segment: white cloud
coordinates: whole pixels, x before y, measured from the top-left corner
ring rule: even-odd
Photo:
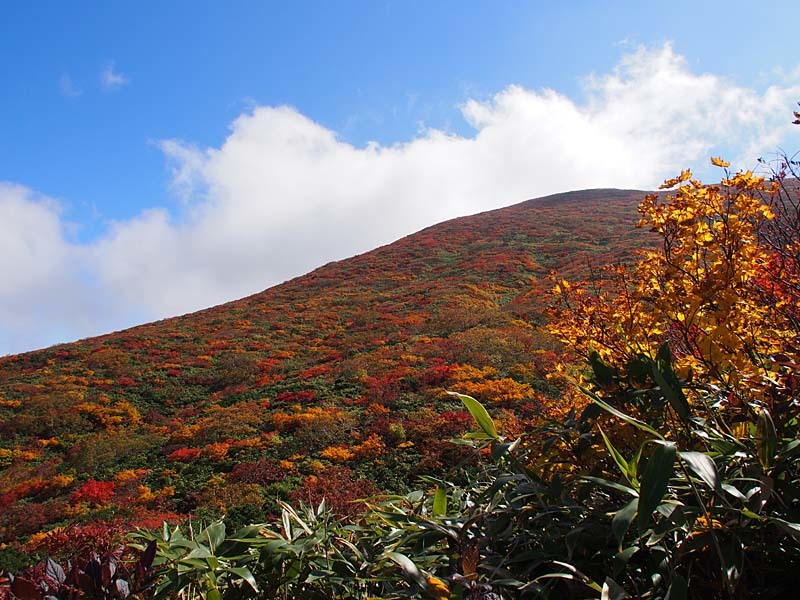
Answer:
[[[110,313],[99,305],[99,297],[92,293],[92,286],[82,270],[86,264],[83,258],[84,248],[68,243],[60,206],[55,200],[39,195],[25,187],[0,181],[0,280],[4,281],[0,289],[0,355],[9,352],[25,350],[63,340],[99,333],[113,324],[106,316]]]
[[[716,75],[691,73],[684,59],[668,45],[658,49],[639,49],[625,56],[612,73],[585,78],[585,101],[579,102],[553,90],[530,90],[511,85],[486,102],[467,100],[460,109],[475,134],[463,137],[432,129],[422,130],[416,139],[387,147],[374,143],[361,148],[340,141],[335,133],[289,107],[258,107],[234,120],[227,140],[218,148],[200,148],[177,139],[159,143],[170,164],[174,189],[182,201],[170,211],[163,207],[147,211],[132,220],[115,223],[100,240],[76,249],[61,241],[69,263],[57,272],[62,279],[74,260],[84,275],[68,284],[79,290],[93,285],[90,297],[103,298],[104,322],[116,323],[131,314],[155,318],[182,313],[253,293],[327,262],[365,251],[442,220],[561,191],[595,187],[652,188],[684,167],[705,163],[708,155],[720,151],[734,159],[743,157],[747,165],[782,142],[796,148],[798,128],[790,125],[789,111],[800,94],[800,72],[794,72],[762,92],[734,84]],[[41,227],[58,227],[58,215],[40,208]],[[46,287],[56,271],[32,269],[32,278]]]
[[[108,63],[103,69],[100,77],[102,86],[105,90],[110,91],[117,90],[126,85],[130,82],[129,78],[124,74],[115,71],[113,63]]]
[[[62,94],[63,95],[68,98],[74,98],[78,97],[82,94],[82,90],[75,84],[70,75],[66,73],[62,73],[59,79],[59,88]]]

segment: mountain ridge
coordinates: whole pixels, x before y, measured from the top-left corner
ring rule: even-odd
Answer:
[[[632,190],[588,190],[557,194],[440,223],[355,257],[333,262],[242,299],[112,333],[0,359],[0,541],[9,542],[69,524],[119,519],[135,524],[190,514],[211,518],[223,514],[234,520],[274,511],[276,499],[331,497],[338,511],[353,510],[347,501],[372,490],[400,490],[420,474],[437,472],[464,459],[464,450],[446,442],[470,427],[469,418],[444,389],[457,389],[492,404],[511,430],[541,418],[556,404],[560,391],[548,378],[561,348],[541,327],[552,270],[571,276],[585,272],[587,257],[626,259],[645,243],[645,232],[635,229],[636,207],[647,192]]]
[[[470,215],[456,217],[431,225],[370,250],[341,259],[325,263],[309,271],[240,298],[181,314],[170,316],[108,332],[51,345],[22,352],[0,356],[0,361],[6,358],[44,351],[49,349],[119,334],[141,327],[153,325],[174,319],[179,319],[202,312],[217,309],[262,295],[272,289],[312,276],[318,271],[388,248],[404,240],[461,220],[485,217],[494,213],[514,208],[527,206],[534,203],[543,206],[559,202],[581,202],[587,200],[588,195],[604,198],[609,194],[635,194],[643,198],[646,194],[655,192],[624,188],[588,188],[588,189],[554,193],[546,196],[531,198],[509,206],[486,210]]]

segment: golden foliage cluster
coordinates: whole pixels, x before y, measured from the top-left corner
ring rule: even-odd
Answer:
[[[559,302],[552,315],[551,331],[585,358],[594,351],[613,368],[621,369],[638,355],[655,358],[659,348],[668,341],[675,357],[675,370],[683,379],[717,385],[752,397],[737,400],[760,400],[758,380],[774,376],[787,361],[797,363],[797,330],[783,309],[791,297],[765,299],[765,289],[774,289],[783,276],[772,268],[775,250],[764,237],[774,217],[771,207],[781,192],[780,186],[750,172],[728,173],[728,163],[715,157],[711,163],[727,170],[720,185],[707,185],[693,178],[688,170],[661,186],[672,190],[666,194],[650,194],[639,206],[641,217],[638,226],[659,235],[661,247],[641,252],[634,264],[617,264],[599,269],[589,281],[579,285],[560,280],[553,288]]]

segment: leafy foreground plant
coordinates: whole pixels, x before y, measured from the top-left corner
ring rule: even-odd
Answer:
[[[800,198],[795,161],[784,157],[778,163],[770,182],[749,172],[730,173],[726,162],[715,157],[712,163],[726,170],[720,186],[706,186],[691,178],[689,170],[664,185],[676,190],[664,198],[650,196],[640,205],[641,224],[662,239],[660,250],[644,252],[636,264],[611,266],[593,281],[575,286],[563,281],[555,287],[561,301],[553,315],[552,329],[588,360],[593,373],[578,386],[594,402],[585,419],[593,422],[598,407],[606,413],[599,431],[607,456],[601,475],[590,480],[608,490],[609,498],[628,493],[630,501],[615,508],[612,524],[620,558],[631,562],[624,572],[637,594],[662,585],[661,581],[686,582],[696,597],[769,597],[788,595],[800,579],[796,571],[800,510],[798,491],[798,383],[800,379]],[[660,566],[635,572],[644,557]]]
[[[485,408],[473,398],[458,395],[481,428],[463,442],[489,450],[493,459],[483,476],[466,488],[430,478],[430,491],[368,500],[365,517],[351,525],[336,519],[325,505],[297,510],[284,503],[279,528],[253,524],[228,535],[222,521],[197,531],[165,527],[159,532],[137,532],[133,547],[142,552],[142,562],[151,555],[157,579],[147,598],[462,598],[489,600],[504,598],[566,597],[597,598],[777,597],[790,591],[797,577],[790,568],[800,557],[796,490],[799,449],[796,418],[779,433],[767,412],[761,412],[746,436],[732,440],[703,419],[690,417],[680,442],[668,440],[649,424],[613,406],[589,388],[584,388],[603,415],[589,407],[574,427],[605,421],[599,432],[608,463],[617,473],[558,473],[543,478],[547,461],[531,454],[534,445],[523,438],[511,441],[501,436]],[[603,430],[623,425],[643,434],[641,445],[626,459]],[[106,583],[103,590],[83,588],[82,595],[44,589],[51,597],[125,598],[125,590],[114,591]],[[675,381],[669,360],[647,361],[655,379]],[[636,393],[658,399],[682,393],[678,386],[639,388]],[[20,598],[46,597],[19,585],[11,590]],[[709,450],[685,449],[683,444],[693,438],[704,440]],[[54,563],[47,563],[48,577],[59,579]],[[100,564],[100,582],[114,572]]]
[[[0,576],[0,599],[15,598],[22,600],[50,600],[86,598],[97,599],[127,599],[150,597],[149,590],[152,584],[152,566],[156,553],[156,543],[149,543],[137,556],[131,557],[129,548],[118,548],[101,556],[93,552],[87,557],[79,557],[67,563],[66,568],[49,558],[40,565],[30,568],[20,575]]]
[[[390,525],[393,519],[398,523],[409,516],[408,508],[398,508],[400,504],[422,510],[420,516],[407,522],[424,523],[424,494],[417,493],[401,498],[381,499],[359,524],[348,524],[336,519],[323,501],[317,508],[301,507],[300,512],[282,502],[281,527],[276,530],[265,524],[247,526],[228,536],[223,522],[215,522],[199,532],[189,531],[187,536],[178,528],[171,530],[165,526],[160,533],[140,532],[134,536],[139,543],[156,543],[158,550],[154,565],[160,570],[161,578],[155,590],[155,598],[244,598],[249,597],[288,598],[365,598],[377,596],[388,598],[408,598],[427,592],[435,597],[446,597],[437,592],[443,584],[416,566],[421,563],[434,568],[438,557],[415,556],[416,563],[394,549],[408,542],[403,531]],[[407,580],[399,575],[398,565],[402,568]]]
[[[579,417],[574,409],[564,421],[513,440],[502,437],[484,407],[469,396],[459,396],[481,429],[463,440],[494,459],[481,475],[462,488],[441,479],[427,478],[428,492],[368,500],[364,517],[352,526],[333,520],[324,507],[297,512],[284,504],[281,532],[256,525],[226,538],[220,524],[185,543],[179,532],[163,532],[158,563],[165,569],[159,594],[199,593],[205,597],[238,597],[255,594],[286,598],[587,598],[766,598],[791,596],[800,578],[796,568],[800,554],[800,449],[797,392],[800,387],[800,351],[797,306],[800,227],[796,189],[782,180],[769,184],[749,173],[727,174],[723,186],[702,186],[688,171],[666,185],[680,185],[674,198],[649,197],[642,205],[643,223],[663,239],[661,251],[645,253],[636,265],[612,267],[604,279],[577,286],[559,285],[564,307],[554,315],[553,329],[587,358],[592,374],[578,377],[578,389],[590,402]]]
[[[364,514],[353,523],[337,519],[326,506],[293,508],[283,503],[280,526],[251,525],[229,535],[222,521],[197,531],[178,528],[134,534],[134,549],[152,557],[154,586],[140,588],[142,595],[166,598],[400,599],[407,598],[494,600],[505,598],[646,598],[651,599],[792,597],[800,578],[800,426],[797,419],[800,382],[800,210],[796,187],[780,179],[769,185],[750,173],[728,174],[723,186],[704,186],[685,172],[667,185],[680,185],[674,198],[649,197],[642,205],[643,223],[663,239],[661,251],[645,253],[634,266],[613,266],[602,280],[575,286],[558,284],[563,306],[554,316],[553,329],[585,356],[592,372],[575,377],[581,397],[564,421],[514,439],[503,437],[485,408],[472,397],[457,394],[481,429],[458,441],[491,458],[482,473],[460,487],[442,478],[423,478],[426,491],[366,499]],[[22,598],[60,597],[47,578],[26,588],[19,577],[5,587]],[[126,597],[106,583],[100,570],[102,588],[83,593],[85,597]]]
[[[795,487],[800,453],[795,421],[779,435],[763,411],[746,436],[733,441],[701,419],[687,421],[687,436],[679,442],[667,440],[654,427],[608,404],[600,395],[585,388],[603,415],[590,408],[576,423],[589,424],[604,421],[603,428],[630,427],[644,435],[640,446],[626,459],[599,427],[607,460],[617,473],[565,473],[543,478],[545,460],[536,461],[525,439],[510,441],[500,435],[484,407],[471,397],[459,396],[481,428],[464,442],[489,450],[494,459],[482,478],[464,489],[430,477],[430,491],[368,500],[368,511],[358,523],[346,524],[336,519],[324,505],[296,510],[284,503],[279,529],[255,524],[228,535],[221,521],[185,535],[179,528],[136,534],[138,549],[156,543],[154,567],[160,575],[153,594],[157,598],[466,598],[470,599],[592,597],[602,598],[773,597],[789,592],[796,580],[790,566],[800,557],[800,527],[797,523]],[[648,387],[643,392],[655,398],[682,393],[679,387]],[[647,363],[663,379],[674,379],[669,361]],[[707,441],[709,450],[687,449],[682,444],[694,437]]]

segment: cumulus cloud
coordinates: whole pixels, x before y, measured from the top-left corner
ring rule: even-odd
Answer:
[[[115,91],[126,85],[130,82],[129,78],[123,74],[115,71],[113,63],[108,63],[101,72],[100,80],[103,88],[107,91]]]
[[[362,252],[439,221],[561,191],[594,187],[652,188],[683,167],[704,160],[713,149],[726,145],[744,155],[751,165],[758,151],[770,150],[789,133],[788,110],[800,92],[798,80],[757,92],[713,75],[691,73],[684,60],[669,45],[653,50],[643,48],[625,56],[612,73],[585,78],[586,101],[580,103],[553,90],[529,90],[512,85],[485,102],[467,100],[460,109],[475,135],[463,137],[430,128],[411,141],[390,146],[372,144],[359,148],[339,140],[335,133],[289,107],[258,107],[236,119],[222,147],[202,149],[175,139],[160,144],[172,167],[173,185],[184,201],[173,221],[164,211],[146,215],[132,223],[118,225],[101,243],[102,255],[115,258],[97,262],[102,279],[122,297],[129,279],[153,282],[129,301],[146,303],[157,314],[187,310],[251,293],[326,262]],[[154,256],[129,262],[125,274],[120,277],[118,257],[132,254],[144,244]]]
[[[82,254],[85,250],[68,242],[60,205],[54,200],[38,194],[22,186],[0,181],[0,280],[4,281],[0,289],[0,354],[28,349],[67,339],[99,333],[109,324],[102,316],[105,311],[100,311],[87,279],[81,271],[84,265]]]
[[[175,206],[146,211],[134,219],[113,224],[100,239],[72,253],[95,287],[95,296],[108,299],[105,308],[116,320],[133,313],[155,318],[186,312],[253,293],[332,260],[349,257],[448,218],[478,212],[561,191],[598,187],[652,188],[682,168],[705,161],[708,154],[720,152],[751,166],[756,156],[786,141],[794,148],[798,140],[787,116],[800,91],[800,73],[790,74],[763,92],[740,86],[715,75],[693,73],[669,44],[658,49],[641,48],[625,56],[611,73],[588,76],[584,82],[585,100],[579,101],[549,89],[533,90],[511,85],[487,101],[467,100],[459,109],[474,132],[466,137],[426,128],[413,140],[388,146],[372,143],[360,148],[342,141],[335,133],[290,107],[257,107],[236,119],[225,142],[218,148],[200,148],[188,141],[166,140],[159,144],[171,168],[173,189],[180,200]],[[42,221],[58,227],[58,213],[43,210]]]

